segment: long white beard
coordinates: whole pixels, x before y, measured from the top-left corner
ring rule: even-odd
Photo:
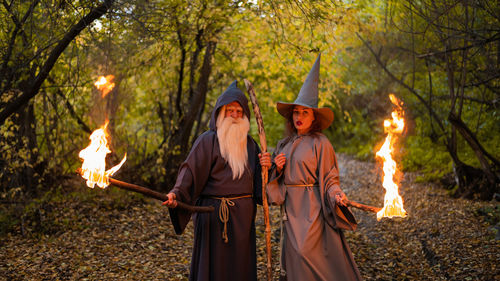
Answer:
[[[243,118],[239,118],[235,119],[230,117],[225,118],[224,110],[222,110],[217,119],[217,135],[222,156],[228,163],[232,170],[233,179],[240,178],[244,173],[248,158],[247,145],[247,136],[250,126],[248,118],[244,115]]]

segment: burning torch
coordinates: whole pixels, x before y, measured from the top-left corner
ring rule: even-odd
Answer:
[[[382,160],[383,164],[383,170],[384,174],[383,181],[383,186],[386,190],[384,201],[384,206],[377,214],[377,221],[384,217],[406,217],[406,212],[403,207],[403,201],[398,192],[399,186],[394,180],[394,176],[397,170],[397,165],[392,156],[395,150],[394,145],[397,139],[397,136],[402,134],[405,126],[404,119],[404,112],[402,107],[402,103],[395,95],[391,94],[388,96],[395,107],[391,115],[393,119],[386,119],[384,122],[384,130],[387,134],[384,144],[376,154],[376,156]]]
[[[403,200],[398,191],[398,184],[393,180],[397,170],[397,163],[392,157],[395,150],[394,146],[397,140],[398,135],[402,135],[405,126],[404,119],[404,112],[402,107],[403,103],[394,95],[390,93],[389,98],[391,102],[395,107],[391,115],[392,119],[388,119],[384,120],[384,130],[387,134],[385,141],[380,150],[376,152],[376,157],[382,160],[384,176],[383,179],[383,186],[386,191],[383,208],[374,207],[362,204],[352,201],[348,201],[346,205],[366,211],[376,213],[377,215],[377,220],[381,220],[384,217],[392,218],[393,217],[406,217],[406,212],[403,206]]]
[[[82,167],[76,171],[86,180],[87,186],[92,188],[96,185],[101,188],[105,188],[111,184],[119,188],[143,194],[149,197],[164,201],[168,200],[167,195],[148,188],[133,184],[127,183],[110,177],[119,170],[126,160],[126,154],[119,164],[108,170],[105,169],[105,159],[107,154],[112,153],[108,146],[106,129],[108,122],[106,121],[105,125],[93,132],[90,136],[90,145],[81,151],[78,156],[83,160]],[[103,98],[114,87],[114,83],[109,84],[108,77],[112,79],[112,75],[107,76],[101,76],[95,84],[97,88],[103,92]],[[211,212],[215,209],[211,206],[194,206],[178,201],[177,202],[177,207],[184,209],[190,212]]]

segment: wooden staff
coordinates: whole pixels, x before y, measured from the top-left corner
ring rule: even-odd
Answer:
[[[271,230],[269,218],[269,210],[266,191],[267,184],[268,178],[268,170],[263,168],[262,171],[262,192],[263,208],[265,227],[266,246],[267,262],[267,280],[270,281],[272,280],[272,266],[271,243]],[[261,149],[262,153],[267,152],[267,148],[266,139],[262,117],[253,86],[248,80],[244,79],[244,82],[251,101],[253,106],[254,113],[258,127],[259,136]]]
[[[133,184],[132,184],[114,179],[115,178],[108,177],[109,183],[119,188],[135,192],[140,193],[149,197],[163,201],[167,201],[168,199],[167,195],[163,193],[158,192],[148,188]],[[177,207],[175,208],[180,208],[188,211],[192,213],[197,212],[203,213],[210,212],[214,210],[214,206],[196,206],[190,205],[180,201],[177,201]],[[77,169],[77,173],[81,175],[81,169]]]
[[[382,209],[380,208],[363,204],[353,201],[347,200],[346,204],[351,207],[357,208],[362,210],[364,211],[376,213]]]
[[[152,198],[154,198],[163,201],[167,201],[168,199],[167,195],[163,193],[158,192],[151,189],[117,180],[113,178],[109,177],[109,183],[119,188],[140,193]],[[188,211],[192,213],[197,212],[201,213],[212,212],[215,208],[212,206],[196,206],[190,205],[180,201],[176,201],[178,206],[175,208],[180,208]]]

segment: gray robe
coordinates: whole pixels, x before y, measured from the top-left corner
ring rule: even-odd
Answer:
[[[347,207],[337,206],[335,202],[335,194],[341,191],[339,181],[339,175],[336,157],[332,146],[326,136],[320,133],[315,133],[307,135],[290,137],[280,141],[274,154],[285,153],[287,160],[285,167],[280,174],[277,174],[274,164],[271,173],[267,191],[270,203],[284,206],[282,264],[288,280],[362,280],[344,235],[342,229],[354,230],[356,226],[355,218]]]

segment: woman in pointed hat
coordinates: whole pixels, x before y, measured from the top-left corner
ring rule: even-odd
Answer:
[[[320,57],[319,55],[296,99],[293,103],[277,102],[277,111],[286,118],[289,136],[279,141],[272,158],[267,152],[260,155],[260,165],[270,167],[270,174],[267,192],[270,203],[282,206],[282,234],[281,275],[288,280],[362,280],[342,230],[355,230],[357,224],[353,215],[345,203],[347,198],[340,188],[338,165],[333,147],[325,135],[320,132],[333,122],[333,112],[328,108],[318,108],[318,88]]]

